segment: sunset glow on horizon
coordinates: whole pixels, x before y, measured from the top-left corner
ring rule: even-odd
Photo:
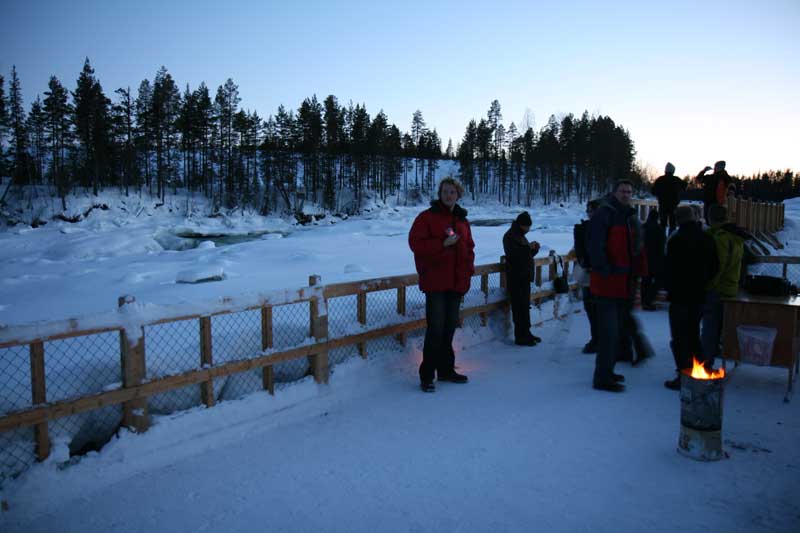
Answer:
[[[4,31],[0,36],[0,73],[8,82],[12,65],[16,65],[26,106],[46,90],[49,77],[55,75],[72,91],[85,57],[89,57],[106,94],[114,100],[117,87],[131,87],[134,92],[143,78],[152,79],[159,66],[165,65],[182,90],[205,81],[212,92],[229,77],[239,86],[242,108],[256,110],[263,118],[274,114],[279,104],[295,110],[305,97],[334,95],[342,102],[364,103],[372,117],[382,109],[402,131],[409,131],[412,113],[420,108],[428,126],[437,129],[443,146],[459,144],[469,120],[484,117],[493,99],[501,102],[504,125],[520,127],[527,109],[538,132],[552,115],[606,114],[631,133],[640,163],[658,176],[670,160],[681,176],[692,175],[717,160],[726,159],[730,174],[749,175],[761,171],[791,168],[799,171],[800,79],[800,2],[792,0],[757,2],[674,2],[656,5],[633,1],[610,2],[567,1],[557,6],[542,2],[510,2],[496,7],[484,2],[309,2],[292,5],[276,2],[147,2],[12,2],[4,10]]]

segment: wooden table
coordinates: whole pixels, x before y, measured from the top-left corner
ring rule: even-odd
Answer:
[[[782,297],[756,296],[740,291],[735,298],[723,298],[724,315],[722,339],[723,343],[723,360],[728,359],[740,362],[741,357],[737,335],[737,326],[742,325],[764,326],[777,329],[770,366],[788,368],[788,384],[784,401],[789,402],[792,393],[794,376],[799,371],[798,350],[800,346],[800,297],[796,296]]]

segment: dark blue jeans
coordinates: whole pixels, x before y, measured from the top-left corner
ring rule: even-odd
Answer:
[[[704,357],[706,365],[713,365],[715,358],[720,356],[721,351],[720,344],[722,330],[723,314],[723,305],[719,294],[715,291],[708,291],[702,311],[702,331],[701,338]]]
[[[623,335],[623,330],[626,326],[628,300],[615,298],[595,297],[594,302],[596,317],[598,340],[596,363],[594,374],[594,384],[603,386],[614,383],[613,374],[621,339]]]
[[[596,345],[598,341],[597,326],[597,321],[594,300],[589,287],[582,287],[582,293],[583,305],[589,322],[591,338],[589,342]]]
[[[452,348],[452,340],[459,321],[459,311],[462,297],[461,293],[449,292],[426,292],[426,315],[427,327],[425,335],[423,351],[423,359],[419,369],[420,378],[422,382],[432,382],[436,372],[440,376],[454,372],[454,352]]]
[[[692,358],[696,357],[699,361],[703,361],[702,349],[700,338],[700,323],[703,307],[702,303],[685,303],[671,302],[668,311],[671,336],[671,345],[677,371],[692,368]]]

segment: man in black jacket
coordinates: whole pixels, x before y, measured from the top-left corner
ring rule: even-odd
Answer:
[[[674,175],[675,167],[673,164],[668,162],[665,168],[665,174],[656,179],[652,187],[651,192],[658,199],[659,205],[658,209],[660,216],[659,221],[662,228],[669,226],[669,234],[675,229],[676,225],[674,212],[680,201],[681,193],[686,189],[687,184],[678,177]]]
[[[717,273],[719,265],[715,242],[708,234],[704,233],[690,206],[681,206],[676,209],[676,221],[679,226],[677,231],[668,239],[665,274],[665,282],[670,301],[669,312],[669,321],[672,340],[671,344],[677,372],[692,368],[692,356],[703,361],[700,333],[700,325],[707,286]],[[677,377],[664,383],[665,387],[674,390],[680,390],[680,373]]]
[[[651,210],[644,225],[644,237],[645,249],[647,254],[648,270],[647,276],[643,276],[641,282],[641,304],[643,310],[651,311],[655,310],[655,297],[663,281],[663,273],[665,238],[663,228],[659,223],[660,213],[656,210]],[[674,222],[674,212],[672,216]]]
[[[709,218],[709,210],[712,204],[725,205],[729,192],[728,188],[734,182],[725,169],[726,165],[726,161],[717,161],[713,168],[713,172],[710,176],[705,174],[713,167],[707,166],[696,176],[695,180],[701,184],[703,189],[703,196],[704,208],[703,212],[706,223],[710,225]]]
[[[574,248],[578,267],[574,273],[575,279],[581,287],[583,304],[590,326],[590,339],[583,348],[582,352],[586,354],[597,354],[597,344],[598,340],[596,314],[590,288],[590,279],[591,267],[589,261],[587,242],[589,221],[600,203],[596,200],[591,200],[587,203],[586,210],[587,219],[583,220],[578,224],[574,225],[573,230]]]
[[[525,236],[532,226],[532,221],[528,212],[523,212],[516,219],[503,237],[503,244],[506,261],[506,285],[511,307],[514,324],[515,344],[533,346],[542,340],[530,332],[530,287],[533,277],[533,258],[540,248],[539,242],[529,242]]]

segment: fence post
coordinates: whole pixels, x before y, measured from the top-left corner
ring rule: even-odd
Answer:
[[[481,290],[484,296],[484,303],[488,303],[489,285],[489,274],[484,272],[481,276]],[[481,325],[486,326],[488,322],[488,315],[485,311],[480,314]]]
[[[402,316],[406,316],[406,287],[402,286],[397,288],[397,314]],[[396,337],[398,341],[402,346],[406,346],[407,333],[405,332],[398,333]]]
[[[44,346],[43,342],[34,342],[30,346],[31,383],[32,397],[32,403],[34,406],[46,403],[46,386],[44,356]],[[50,442],[47,422],[34,425],[34,434],[36,449],[36,456],[38,461],[43,461],[50,455]]]
[[[211,319],[210,317],[202,317],[199,319],[200,329],[201,367],[209,366],[213,366]],[[207,407],[211,407],[215,404],[215,400],[213,383],[213,379],[210,378],[200,384],[201,390],[201,400]]]
[[[367,292],[359,292],[357,295],[357,319],[360,324],[366,325],[367,321]],[[367,355],[367,348],[365,342],[358,343],[358,350],[361,357],[366,359]]]
[[[127,388],[139,385],[146,379],[145,340],[144,326],[139,326],[136,331],[129,332],[126,328],[120,331],[120,347],[123,387]],[[139,433],[147,431],[149,427],[148,402],[146,396],[123,402],[123,416],[122,425]],[[117,303],[120,308],[135,302],[135,296],[120,296]]]
[[[320,315],[318,297],[314,295],[309,302],[310,316],[310,336],[319,341],[327,340],[328,334],[328,322],[327,309],[325,315]],[[318,352],[309,357],[313,374],[317,383],[327,383],[329,375],[328,355],[328,351],[326,347],[322,347]],[[321,281],[321,277],[317,275],[311,275],[309,278],[309,286],[317,286]]]
[[[273,347],[273,317],[272,306],[263,306],[261,309],[261,340],[262,350],[266,351]],[[262,368],[262,387],[269,392],[269,394],[274,395],[274,374],[273,365],[267,365]]]
[[[551,250],[548,257],[550,262],[549,267],[549,279],[552,284],[557,276],[557,266],[556,259],[555,255],[556,255],[554,250]]]
[[[506,289],[507,285],[506,274],[505,263],[506,265],[506,260],[505,256],[500,256],[500,263],[501,267],[499,275],[499,284],[501,289]]]

